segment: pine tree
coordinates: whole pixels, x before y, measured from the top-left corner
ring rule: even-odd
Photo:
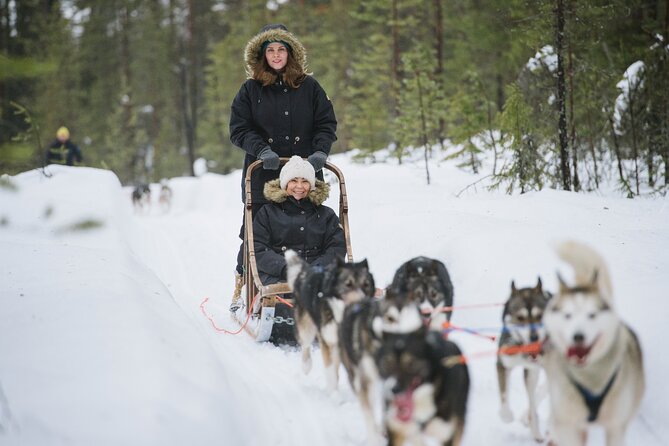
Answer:
[[[432,112],[442,108],[443,101],[434,79],[435,65],[431,49],[418,44],[413,52],[405,54],[402,59],[403,71],[405,75],[400,94],[400,105],[395,127],[396,131],[396,139],[401,147],[411,146],[422,148],[424,157],[427,183],[430,184],[429,166],[428,162],[431,156],[431,146],[438,142],[440,115]]]
[[[541,190],[544,184],[543,174],[545,169],[545,160],[540,154],[540,143],[538,136],[532,129],[532,110],[525,100],[521,89],[516,85],[511,84],[507,90],[507,98],[501,118],[500,123],[506,135],[508,145],[511,149],[513,154],[511,162],[503,167],[497,176],[495,186],[499,186],[503,182],[508,182],[507,192],[512,192],[517,181],[521,194],[530,190]]]

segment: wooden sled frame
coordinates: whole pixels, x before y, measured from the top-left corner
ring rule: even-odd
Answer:
[[[275,318],[274,313],[277,297],[293,292],[287,283],[280,283],[269,285],[263,285],[259,278],[254,247],[254,239],[252,217],[252,203],[251,176],[255,170],[262,167],[262,161],[258,160],[249,165],[245,178],[244,241],[244,260],[245,302],[246,316],[251,326],[247,326],[247,331],[258,341],[267,341],[271,334]],[[348,204],[345,179],[340,169],[330,162],[326,162],[324,168],[330,171],[337,177],[339,186],[339,219],[344,233],[348,263],[353,261],[348,218]],[[281,165],[285,164],[290,158],[281,158]],[[288,299],[283,301],[292,302]]]

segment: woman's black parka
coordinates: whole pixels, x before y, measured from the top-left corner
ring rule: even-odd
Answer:
[[[242,178],[242,201],[245,188],[244,180],[248,166],[257,159],[259,152],[268,146],[281,157],[296,155],[307,157],[318,150],[328,154],[335,139],[337,123],[333,107],[324,90],[314,78],[308,75],[298,88],[291,88],[278,77],[276,83],[266,86],[253,79],[247,79],[241,87],[232,103],[230,121],[230,139],[233,144],[243,149],[246,153]],[[263,41],[285,41],[290,44],[293,58],[301,65],[306,73],[306,52],[302,44],[290,32],[280,29],[271,29],[253,37],[247,45],[245,52],[246,71],[249,77],[264,55],[260,52]],[[263,196],[263,185],[268,181],[279,177],[279,171],[258,169],[254,173],[251,184],[254,204],[266,202]],[[318,177],[322,180],[322,172],[318,172]]]

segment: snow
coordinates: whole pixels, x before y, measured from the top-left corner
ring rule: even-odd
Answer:
[[[363,416],[342,369],[337,393],[327,392],[323,367],[317,351],[311,375],[303,375],[298,350],[254,343],[246,334],[229,335],[216,331],[200,309],[201,302],[218,327],[236,328],[227,314],[242,211],[239,171],[225,176],[207,173],[197,178],[175,178],[169,181],[175,195],[171,211],[164,214],[156,203],[159,185],[153,184],[154,205],[149,212],[133,212],[129,192],[111,172],[91,168],[49,166],[50,179],[35,170],[8,178],[18,189],[0,188],[0,445],[147,445],[218,444],[241,445],[364,445],[366,438]],[[644,352],[648,388],[639,411],[627,433],[628,444],[663,445],[669,441],[668,410],[669,392],[662,378],[669,364],[660,332],[669,316],[666,294],[666,272],[669,268],[669,212],[665,196],[626,199],[613,192],[581,194],[552,190],[512,195],[467,186],[482,178],[457,169],[454,162],[430,163],[432,185],[426,185],[423,162],[355,164],[351,154],[331,157],[344,173],[349,197],[351,236],[355,260],[367,258],[378,286],[386,286],[399,264],[419,254],[438,258],[448,266],[454,284],[456,309],[452,323],[493,336],[501,329],[501,304],[509,294],[511,279],[519,286],[534,285],[539,275],[546,289],[556,290],[558,269],[568,280],[571,271],[556,258],[554,243],[571,237],[588,243],[601,253],[611,268],[617,311],[638,333]],[[519,420],[507,425],[500,420],[494,356],[495,344],[482,337],[455,331],[450,336],[470,358],[471,387],[464,445],[498,444],[503,445],[535,445],[528,429]],[[518,420],[527,406],[519,370],[512,377],[511,406]],[[594,428],[589,445],[604,444],[602,432]],[[548,409],[546,400],[540,405],[541,426],[545,428]]]
[[[536,53],[534,57],[530,58],[526,64],[526,66],[531,72],[535,72],[543,67],[545,67],[552,73],[557,70],[557,56],[552,45],[545,45]]]
[[[629,66],[625,71],[622,79],[615,85],[621,92],[616,99],[613,118],[615,130],[617,134],[621,135],[625,132],[622,128],[622,123],[623,115],[626,113],[630,103],[636,93],[643,85],[643,76],[645,69],[645,65],[643,61],[636,61]]]

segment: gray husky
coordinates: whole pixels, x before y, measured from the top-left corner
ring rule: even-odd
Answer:
[[[294,251],[288,250],[285,255],[287,266],[287,281],[293,291],[294,313],[296,336],[302,350],[303,369],[306,374],[311,370],[311,347],[314,340],[318,339],[325,367],[328,389],[333,391],[337,388],[340,363],[339,338],[339,324],[342,319],[345,306],[373,295],[375,289],[373,277],[370,272],[366,260],[356,263],[346,263],[338,258],[325,268],[313,268],[302,259]]]
[[[645,389],[645,382],[641,348],[635,333],[621,320],[614,310],[612,290],[609,272],[604,261],[593,249],[576,242],[565,242],[558,247],[558,255],[575,270],[575,283],[570,286],[560,278],[560,290],[548,304],[543,320],[548,336],[544,366],[547,374],[551,408],[549,433],[552,445],[562,446],[585,445],[587,440],[587,429],[592,422],[604,427],[607,446],[623,446],[626,429],[637,411]]]
[[[499,340],[499,347],[496,365],[501,403],[500,414],[503,421],[511,422],[513,417],[508,398],[508,380],[511,370],[516,367],[522,367],[524,374],[524,381],[529,403],[527,419],[531,432],[535,440],[543,442],[543,437],[540,431],[538,419],[537,407],[541,399],[537,392],[537,388],[541,367],[539,361],[541,345],[545,340],[546,335],[542,325],[542,318],[547,304],[552,295],[543,289],[540,277],[535,286],[517,289],[514,282],[511,283],[511,294],[505,304],[502,317],[503,327]]]

